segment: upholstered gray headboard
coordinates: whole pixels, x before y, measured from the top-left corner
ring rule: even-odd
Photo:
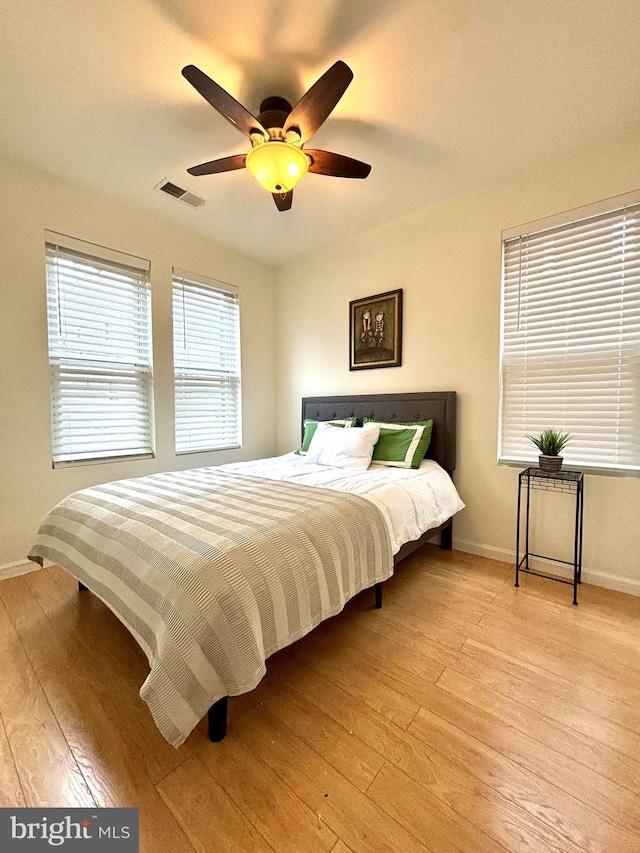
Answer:
[[[456,458],[456,392],[448,392],[414,392],[408,393],[310,397],[302,398],[302,419],[329,420],[333,418],[356,417],[360,425],[364,417],[390,422],[399,421],[434,420],[432,439],[425,457],[435,459],[450,474],[455,470]]]

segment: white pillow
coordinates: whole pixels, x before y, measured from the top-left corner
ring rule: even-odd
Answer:
[[[322,422],[312,419],[305,419],[303,423],[304,429],[304,434],[301,448],[294,452],[298,455],[306,455],[309,446],[318,424]],[[352,417],[344,419],[333,419],[326,422],[336,427],[347,428],[351,428],[355,422],[355,418]]]
[[[362,471],[366,470],[370,465],[374,447],[379,437],[380,427],[375,424],[366,424],[361,428],[337,429],[326,423],[319,423],[312,440],[306,458],[306,462],[341,468],[346,468]]]

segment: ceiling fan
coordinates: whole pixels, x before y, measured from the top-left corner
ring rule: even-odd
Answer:
[[[335,107],[353,78],[352,70],[343,61],[338,61],[321,76],[302,97],[294,107],[282,97],[272,96],[263,100],[257,118],[220,86],[195,66],[189,65],[182,69],[182,74],[208,103],[250,140],[252,147],[248,153],[234,155],[211,161],[189,168],[188,173],[195,176],[206,175],[246,168],[259,183],[272,194],[278,211],[291,209],[294,185],[308,172],[346,178],[366,178],[371,170],[370,165],[343,155],[317,149],[302,149],[304,145],[323,123]]]

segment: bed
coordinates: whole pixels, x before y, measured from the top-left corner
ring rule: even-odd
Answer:
[[[305,398],[302,402],[302,421],[328,422],[348,418],[358,427],[368,420],[394,423],[433,420],[432,438],[419,470],[381,469],[375,464],[353,477],[293,453],[273,459],[172,472],[110,483],[76,492],[59,503],[44,519],[29,557],[42,565],[44,558],[62,567],[101,599],[129,629],[147,655],[151,670],[140,691],[163,737],[178,748],[203,716],[208,715],[210,740],[219,741],[226,735],[227,697],[251,691],[265,675],[267,657],[310,632],[319,623],[341,611],[347,601],[365,588],[375,588],[375,607],[382,605],[382,585],[404,557],[438,534],[442,547],[451,548],[452,517],[463,505],[450,479],[455,467],[456,392],[418,393]],[[349,437],[364,436],[368,426]]]

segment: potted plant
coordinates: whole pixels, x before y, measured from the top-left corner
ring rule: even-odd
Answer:
[[[562,433],[554,428],[547,428],[541,432],[538,436],[526,436],[540,450],[539,461],[539,466],[540,470],[546,473],[557,473],[561,470],[563,462],[563,458],[560,454],[572,437],[569,433]]]

